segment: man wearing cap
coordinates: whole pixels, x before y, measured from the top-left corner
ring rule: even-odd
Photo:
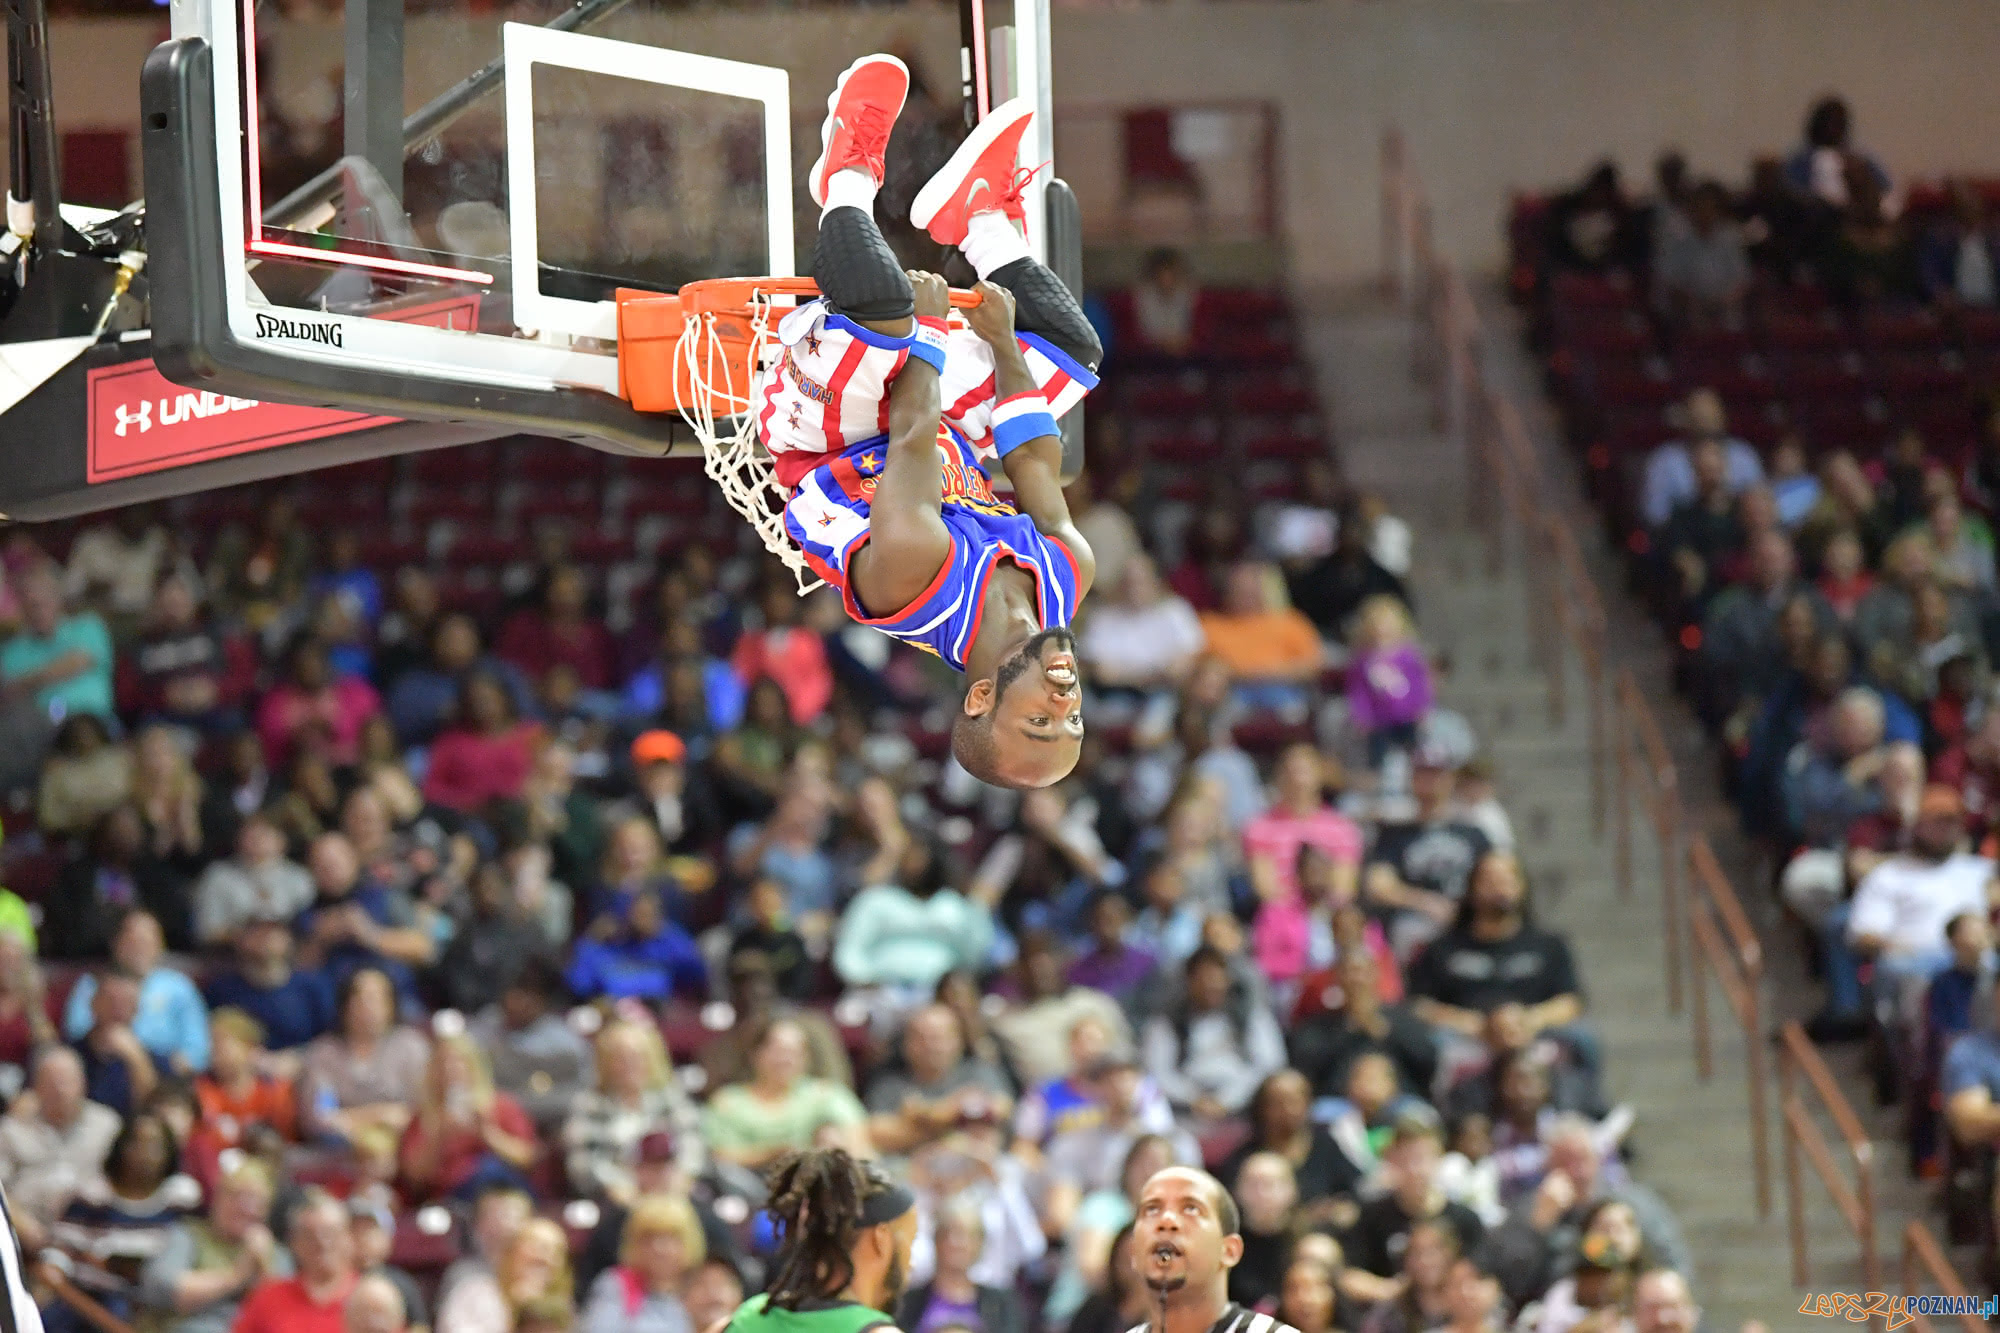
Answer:
[[[687,749],[682,737],[669,730],[655,729],[643,732],[632,742],[631,755],[639,812],[652,820],[669,855],[695,855],[719,838],[723,832],[722,815],[706,783],[689,767]]]
[[[1866,1018],[1858,964],[1873,960],[1872,998],[1875,1015],[1890,1019],[1911,1012],[1906,1006],[1929,979],[1952,962],[1945,929],[1954,917],[1964,912],[1989,913],[1996,863],[1961,851],[1965,836],[1963,801],[1955,788],[1935,784],[1924,789],[1908,851],[1885,860],[1862,879],[1849,903],[1829,914],[1826,926],[1828,1008],[1814,1023],[1821,1034],[1831,1037],[1854,1035]]]
[[[398,1295],[401,1315],[407,1328],[424,1328],[429,1326],[429,1315],[419,1286],[412,1274],[387,1262],[393,1247],[396,1225],[392,1212],[381,1198],[358,1192],[347,1203],[357,1267],[365,1283],[372,1279],[387,1283]]]
[[[1388,1171],[1389,1192],[1364,1204],[1347,1241],[1348,1268],[1341,1280],[1341,1291],[1352,1300],[1370,1302],[1393,1298],[1400,1289],[1399,1275],[1411,1228],[1417,1222],[1440,1217],[1454,1229],[1463,1253],[1470,1253],[1485,1234],[1484,1224],[1473,1210],[1447,1199],[1436,1177],[1444,1150],[1441,1121],[1433,1109],[1414,1104],[1397,1117],[1383,1159]]]
[[[1297,1333],[1290,1326],[1229,1300],[1230,1277],[1242,1258],[1244,1242],[1237,1205],[1217,1179],[1200,1169],[1176,1166],[1158,1172],[1145,1183],[1137,1200],[1132,1247],[1136,1272],[1149,1291],[1148,1319],[1129,1333]]]
[[[588,1292],[603,1272],[620,1263],[625,1227],[633,1209],[607,1199],[599,1205],[599,1218],[575,1263],[576,1289]],[[685,1192],[678,1177],[676,1147],[672,1134],[657,1130],[639,1140],[634,1168],[634,1205],[649,1196]],[[734,1237],[715,1215],[713,1208],[701,1197],[686,1194],[700,1224],[708,1255],[735,1265],[740,1258]]]

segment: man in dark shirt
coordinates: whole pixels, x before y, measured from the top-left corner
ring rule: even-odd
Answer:
[[[1676,506],[1656,536],[1656,548],[1665,564],[1661,574],[1676,601],[1700,607],[1726,582],[1721,567],[1726,559],[1741,548],[1745,535],[1738,517],[1736,499],[1728,485],[1726,450],[1722,441],[1708,437],[1694,442],[1689,455],[1697,493]]]
[[[1484,831],[1447,815],[1456,780],[1453,760],[1437,746],[1423,745],[1414,756],[1410,791],[1416,807],[1412,820],[1382,824],[1371,849],[1361,882],[1370,907],[1389,914],[1389,928],[1400,955],[1433,937],[1453,920],[1474,866],[1492,846]]]
[[[253,652],[225,635],[201,615],[194,590],[183,575],[168,574],[156,590],[147,625],[131,652],[121,700],[147,721],[164,721],[213,736],[242,724],[242,702],[256,665]]]
[[[332,1028],[335,1007],[333,990],[319,971],[293,967],[293,939],[286,923],[267,920],[248,923],[238,934],[235,965],[215,976],[204,990],[211,1011],[233,1007],[252,1015],[264,1028],[270,1050],[285,1050],[303,1045]]]
[[[1583,1013],[1582,997],[1569,946],[1562,936],[1529,925],[1525,911],[1525,890],[1518,865],[1511,853],[1491,852],[1476,868],[1458,924],[1418,955],[1407,978],[1414,1011],[1427,1022],[1476,1041],[1483,1037],[1495,1016],[1524,1024],[1531,1035],[1575,1022]]]
[[[1486,1232],[1479,1216],[1463,1205],[1447,1200],[1435,1177],[1444,1151],[1441,1125],[1435,1113],[1426,1107],[1412,1109],[1397,1119],[1385,1157],[1391,1184],[1390,1191],[1366,1204],[1344,1241],[1349,1270],[1343,1275],[1341,1291],[1358,1302],[1393,1298],[1411,1228],[1418,1222],[1439,1217],[1451,1225],[1459,1240],[1461,1253],[1472,1253]]]
[[[139,1007],[139,983],[131,976],[114,970],[100,977],[91,999],[92,1027],[76,1045],[83,1065],[88,1099],[109,1107],[126,1119],[158,1082],[154,1063],[131,1029]]]
[[[330,983],[337,987],[349,974],[368,966],[382,971],[395,983],[400,1009],[420,1008],[413,968],[430,965],[436,955],[436,942],[429,932],[416,927],[411,898],[365,878],[354,846],[342,833],[324,833],[313,842],[307,861],[319,898],[295,923],[307,960],[324,969]]]
[[[506,874],[498,863],[489,863],[476,874],[472,888],[472,915],[458,929],[435,970],[434,981],[438,996],[447,1007],[474,1014],[494,1003],[527,963],[543,949],[546,940],[542,933],[517,907]]]
[[[1326,635],[1341,634],[1348,618],[1365,601],[1376,595],[1390,595],[1408,604],[1412,601],[1402,581],[1376,561],[1368,549],[1369,524],[1358,510],[1350,507],[1339,514],[1335,550],[1305,565],[1289,564],[1285,572],[1288,592],[1295,607]]]
[[[346,1201],[358,1268],[362,1276],[378,1276],[395,1287],[401,1298],[408,1329],[429,1328],[430,1316],[421,1288],[412,1274],[387,1262],[393,1246],[396,1222],[388,1206],[378,1198],[357,1194]]]
[[[1446,1057],[1497,1053],[1518,1049],[1543,1036],[1558,1041],[1585,1071],[1594,1074],[1599,1065],[1595,1037],[1579,1022],[1585,1008],[1569,945],[1562,936],[1534,927],[1525,918],[1525,888],[1517,861],[1511,853],[1491,852],[1476,867],[1459,922],[1422,952],[1406,977],[1413,1011],[1446,1035]]]
[[[1430,1027],[1404,1004],[1383,1004],[1379,995],[1376,959],[1367,949],[1352,949],[1338,959],[1330,985],[1301,996],[1300,1010],[1304,1011],[1309,997],[1320,1005],[1310,1016],[1296,1017],[1286,1036],[1294,1067],[1304,1075],[1318,1097],[1344,1097],[1350,1067],[1361,1055],[1377,1051],[1387,1056],[1394,1065],[1403,1091],[1425,1097],[1434,1084],[1438,1060],[1436,1041]]]

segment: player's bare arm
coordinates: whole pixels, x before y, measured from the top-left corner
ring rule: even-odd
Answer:
[[[950,553],[950,537],[942,521],[942,473],[937,442],[941,411],[937,372],[920,358],[910,358],[892,383],[889,391],[890,425],[884,468],[870,505],[870,541],[856,554],[851,579],[860,602],[876,614],[887,614],[908,605],[927,588]],[[918,317],[943,318],[949,311],[949,288],[942,278],[929,273],[911,273]]]
[[[1001,459],[1001,465],[1013,487],[1016,507],[1030,518],[1040,532],[1060,540],[1075,558],[1079,568],[1079,594],[1087,593],[1094,581],[1095,555],[1073,524],[1061,482],[1062,446],[1058,435],[1043,435],[1014,448]],[[1038,387],[1015,333],[1015,300],[1007,290],[991,282],[980,282],[974,289],[983,299],[966,314],[969,325],[991,349],[995,364],[995,396],[1003,401],[1014,394],[1036,391]]]

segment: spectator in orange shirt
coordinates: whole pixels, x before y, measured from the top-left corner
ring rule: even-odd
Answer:
[[[730,664],[747,689],[763,676],[773,678],[783,692],[794,724],[809,725],[823,713],[833,697],[834,679],[822,638],[801,624],[802,603],[787,581],[775,578],[765,588],[760,599],[764,628],[747,631],[738,639]]]
[[[204,1183],[214,1180],[212,1169],[222,1151],[239,1146],[258,1125],[267,1127],[287,1143],[299,1140],[294,1081],[266,1069],[265,1032],[261,1023],[240,1008],[222,1008],[210,1015],[211,1055],[209,1071],[195,1080],[194,1091],[201,1117],[187,1145],[191,1168]]]
[[[1275,569],[1264,561],[1243,561],[1230,571],[1222,612],[1204,612],[1200,618],[1211,652],[1229,666],[1235,678],[1234,692],[1238,702],[1246,708],[1301,712],[1309,702],[1309,688],[1323,669],[1323,650],[1320,636],[1310,620],[1289,605]]]

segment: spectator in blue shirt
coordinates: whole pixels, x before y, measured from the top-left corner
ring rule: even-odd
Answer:
[[[2000,1026],[1991,1023],[1980,1029],[1966,1032],[1953,1043],[1946,1054],[1941,1084],[1947,1123],[1956,1141],[1968,1147],[1991,1148],[2000,1144]],[[2000,999],[2000,989],[1995,990],[1996,999]]]
[[[517,667],[484,654],[478,628],[469,615],[452,614],[439,621],[431,637],[428,660],[401,673],[389,690],[385,708],[399,738],[406,745],[428,743],[452,715],[457,705],[461,682],[475,674],[491,675],[503,685],[519,716],[538,716],[538,706],[529,683]]]
[[[320,971],[293,967],[294,941],[287,923],[267,919],[250,922],[237,935],[235,965],[212,979],[207,988],[207,999],[212,1009],[236,1008],[248,1013],[264,1026],[268,1046],[275,1051],[300,1047],[333,1028],[335,1013],[334,990]]]
[[[663,1001],[675,994],[701,996],[706,983],[706,966],[699,948],[688,933],[667,919],[657,893],[641,892],[630,903],[623,928],[606,927],[578,942],[566,979],[571,991],[582,999],[633,997]]]
[[[1973,1028],[1979,993],[1994,984],[1993,930],[1984,915],[1967,912],[1952,918],[1945,931],[1954,958],[1950,967],[1931,978],[1926,994],[1927,1024],[1931,1039],[1941,1047]]]
[[[622,696],[624,716],[634,724],[658,721],[668,701],[668,678],[676,663],[692,663],[699,667],[709,725],[716,730],[731,730],[740,723],[749,691],[726,660],[703,652],[699,628],[692,624],[678,621],[668,624],[661,633],[658,654],[628,680]]]
[[[136,1015],[130,1020],[132,1031],[154,1060],[177,1076],[189,1077],[208,1068],[210,1047],[207,1006],[192,980],[179,970],[163,965],[164,939],[159,921],[150,912],[136,910],[125,915],[112,940],[112,959],[118,971],[138,987]],[[87,974],[73,987],[65,1008],[64,1034],[71,1041],[81,1040],[94,1024],[92,1002],[100,982]]]
[[[135,979],[120,972],[111,972],[91,987],[92,1001],[85,1013],[84,1030],[74,1042],[83,1067],[88,1099],[108,1107],[125,1119],[152,1091],[159,1080],[159,1067],[132,1029],[139,1007],[139,987]]]
[[[54,720],[79,711],[107,718],[113,715],[112,641],[102,620],[93,612],[65,615],[60,587],[53,573],[44,568],[31,571],[19,582],[22,628],[0,647],[0,684],[10,701],[30,698]]]
[[[1744,440],[1728,435],[1725,407],[1714,389],[1700,388],[1690,393],[1683,407],[1686,439],[1669,441],[1656,447],[1646,459],[1640,511],[1649,529],[1661,528],[1679,505],[1695,498],[1697,489],[1691,450],[1701,441],[1717,441],[1723,448],[1725,464],[1725,489],[1733,496],[1764,480],[1763,466],[1757,452]]]

